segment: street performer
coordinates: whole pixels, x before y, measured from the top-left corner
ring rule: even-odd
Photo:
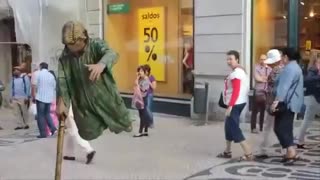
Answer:
[[[92,140],[97,138],[102,134],[104,130],[108,129],[112,132],[119,133],[123,131],[130,132],[132,129],[131,120],[129,116],[129,112],[126,107],[119,93],[114,79],[112,73],[112,68],[118,58],[118,54],[111,49],[106,42],[102,40],[89,38],[88,32],[80,22],[69,21],[63,26],[62,33],[62,41],[65,47],[59,59],[58,70],[57,112],[59,116],[67,117],[69,108],[72,103],[75,123],[78,128],[80,136],[86,140]]]

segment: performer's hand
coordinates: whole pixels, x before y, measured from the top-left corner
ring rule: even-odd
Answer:
[[[67,117],[67,113],[68,113],[67,109],[62,99],[63,98],[58,98],[56,109],[56,113],[59,118],[64,117],[62,116]]]
[[[99,79],[101,74],[104,70],[105,69],[105,65],[100,63],[96,64],[93,64],[85,65],[91,73],[90,72],[90,77],[88,78],[92,81],[95,81]]]

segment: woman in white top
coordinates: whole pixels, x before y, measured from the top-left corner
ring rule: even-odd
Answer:
[[[247,102],[249,89],[249,80],[247,75],[243,68],[239,64],[239,52],[232,50],[227,53],[227,62],[228,66],[232,69],[232,72],[226,77],[225,81],[225,85],[223,93],[224,104],[227,105],[225,124],[225,129],[226,147],[225,151],[217,156],[221,158],[232,158],[231,149],[231,142],[240,143],[245,155],[240,158],[240,162],[244,160],[249,161],[253,160],[252,152],[250,147],[247,143],[239,126],[240,122],[240,117],[241,113],[245,106]]]

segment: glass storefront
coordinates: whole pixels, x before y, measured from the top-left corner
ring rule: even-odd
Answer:
[[[253,0],[253,11],[252,18],[253,16],[252,29],[253,34],[252,43],[252,54],[253,64],[258,62],[259,58],[261,54],[266,54],[269,49],[279,47],[284,47],[288,45],[288,0]]]
[[[105,0],[104,5],[105,9],[104,14],[104,37],[113,49],[115,49],[120,55],[119,61],[113,71],[118,86],[121,92],[130,94],[133,90],[133,85],[136,78],[136,70],[138,65],[149,64],[151,68],[151,74],[154,75],[157,81],[157,87],[155,94],[159,96],[172,97],[184,97],[189,96],[193,88],[193,77],[192,70],[194,62],[193,61],[193,0]],[[187,66],[191,69],[186,68]]]
[[[320,1],[318,0],[301,0],[299,6],[299,36],[298,34],[299,42],[299,48],[302,55],[303,63],[307,68],[311,58],[320,57]]]

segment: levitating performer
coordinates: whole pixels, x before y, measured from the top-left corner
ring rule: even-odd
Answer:
[[[58,115],[68,117],[68,113],[71,103],[73,111],[75,123],[78,129],[79,135],[85,140],[91,140],[95,139],[101,135],[106,128],[112,132],[119,133],[123,131],[130,132],[132,129],[129,113],[119,93],[111,71],[113,66],[118,58],[118,54],[111,49],[105,41],[101,40],[96,40],[89,38],[87,31],[81,23],[77,22],[67,22],[64,26],[62,32],[62,41],[65,47],[59,60],[58,69],[58,91],[57,96],[58,100],[57,107],[57,111]]]

